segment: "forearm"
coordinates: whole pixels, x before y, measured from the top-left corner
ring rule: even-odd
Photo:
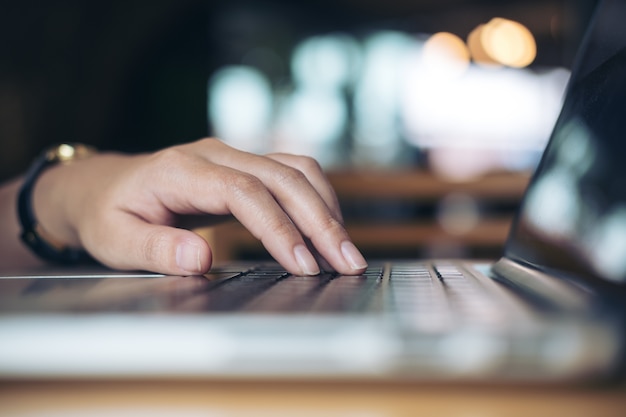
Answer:
[[[18,191],[23,179],[19,178],[0,185],[0,269],[9,269],[24,266],[29,266],[38,265],[42,263],[23,243],[20,238],[20,228],[16,207]]]

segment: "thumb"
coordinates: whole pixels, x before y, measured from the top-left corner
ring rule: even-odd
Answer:
[[[210,269],[212,261],[212,252],[207,242],[199,235],[191,231],[167,226],[150,224],[137,217],[125,212],[119,216],[112,226],[104,227],[91,239],[84,239],[84,246],[97,260],[110,267],[118,269],[137,269],[173,275],[196,275],[205,273]]]

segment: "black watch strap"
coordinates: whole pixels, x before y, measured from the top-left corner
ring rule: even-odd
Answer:
[[[35,254],[46,261],[64,264],[72,264],[90,259],[85,251],[70,247],[54,239],[39,225],[34,212],[32,201],[33,190],[36,182],[42,172],[49,167],[61,163],[67,163],[74,160],[83,158],[94,153],[93,149],[87,146],[79,144],[61,144],[48,149],[41,154],[33,163],[25,176],[24,181],[19,191],[17,204],[18,216],[22,227],[21,239]]]

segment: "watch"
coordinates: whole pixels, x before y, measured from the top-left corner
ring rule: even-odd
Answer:
[[[48,168],[57,164],[66,164],[72,161],[85,158],[96,153],[95,149],[87,145],[64,143],[47,149],[35,160],[26,174],[22,185],[19,191],[17,205],[18,215],[22,229],[21,236],[22,241],[37,255],[46,261],[64,264],[72,264],[90,259],[86,252],[80,249],[73,248],[55,239],[41,227],[35,216],[32,203],[32,195],[35,184],[41,173]]]

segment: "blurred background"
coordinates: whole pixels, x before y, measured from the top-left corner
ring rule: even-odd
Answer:
[[[158,0],[64,1],[50,2],[27,0],[0,4],[0,181],[20,174],[44,146],[64,141],[86,142],[99,148],[131,152],[148,151],[214,134],[238,148],[256,152],[284,151],[315,156],[326,169],[339,194],[353,236],[369,256],[459,255],[490,256],[499,250],[532,168],[536,165],[558,113],[574,57],[595,0],[336,0],[262,1]],[[259,251],[240,230],[217,232],[226,257],[250,255]]]

